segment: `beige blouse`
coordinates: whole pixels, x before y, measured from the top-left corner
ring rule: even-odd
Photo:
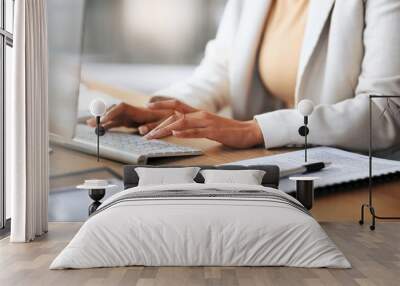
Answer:
[[[301,50],[307,18],[309,0],[274,0],[266,23],[264,35],[261,44],[258,64],[261,78],[266,88],[272,95],[277,97],[284,101],[288,107],[294,107],[294,102],[296,82]]]

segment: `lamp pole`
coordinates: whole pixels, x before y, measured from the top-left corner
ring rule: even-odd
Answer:
[[[372,188],[373,190],[373,167],[372,163],[373,157],[373,122],[372,115],[373,99],[377,98],[384,99],[396,98],[400,98],[400,95],[369,95],[369,180],[369,184],[368,191],[369,189],[368,203],[362,204],[361,209],[361,217],[358,224],[363,225],[364,223],[364,210],[365,208],[369,209],[372,218],[372,222],[370,226],[370,230],[375,230],[376,219],[385,220],[400,220],[400,217],[391,217],[381,216],[377,215],[375,209],[373,205]]]

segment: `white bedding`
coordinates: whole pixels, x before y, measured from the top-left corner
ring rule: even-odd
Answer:
[[[106,200],[101,206],[98,213],[87,220],[69,244],[51,264],[50,269],[106,267],[135,265],[156,266],[280,266],[350,268],[350,264],[316,221],[308,214],[289,204],[260,198],[232,197],[180,197],[125,200],[118,202],[121,198],[147,191],[163,191],[174,190],[206,192],[210,189],[232,191],[255,190],[267,192],[300,204],[295,200],[279,190],[253,185],[210,184],[183,184],[181,185],[147,186],[133,188],[119,193]]]

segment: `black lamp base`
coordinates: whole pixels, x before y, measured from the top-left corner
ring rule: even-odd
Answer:
[[[375,222],[376,218],[375,211],[374,207],[373,207],[368,204],[363,204],[361,207],[361,219],[359,220],[359,224],[362,225],[364,224],[364,208],[368,208],[371,214],[372,218],[372,224],[370,226],[370,230],[375,230]]]
[[[105,196],[106,189],[90,189],[89,192],[89,196],[94,202],[89,206],[88,210],[89,216],[97,210],[97,209],[101,204],[100,200]]]
[[[313,180],[297,180],[296,183],[296,196],[297,200],[301,202],[304,206],[306,209],[311,210],[313,206],[314,202],[314,184]]]
[[[368,204],[363,204],[361,207],[361,219],[359,220],[359,224],[362,225],[364,224],[364,209],[367,208],[369,209],[372,219],[372,222],[370,226],[370,230],[375,230],[376,220],[376,219],[385,220],[400,220],[400,217],[388,217],[380,216],[376,215],[376,213],[375,209],[372,205]]]

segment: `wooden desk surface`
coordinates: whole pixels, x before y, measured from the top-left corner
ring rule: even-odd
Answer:
[[[236,150],[225,147],[218,143],[205,139],[189,139],[167,138],[166,141],[186,146],[191,146],[203,150],[204,154],[200,156],[151,159],[148,164],[159,165],[200,165],[204,164],[217,165],[247,159],[290,151],[289,149],[285,149],[267,150],[263,148],[256,148],[244,150]],[[313,215],[320,221],[359,221],[360,205],[368,200],[368,190],[364,187],[351,190],[337,191],[333,193],[317,197],[315,205],[312,211]],[[50,156],[50,171],[52,176],[75,172],[85,171],[84,170],[102,167],[107,167],[119,174],[122,174],[122,165],[124,164],[104,159],[97,163],[96,157],[86,154],[66,149],[59,146],[52,146],[53,152]],[[379,215],[384,216],[400,216],[400,181],[377,185],[374,189],[374,204]],[[133,103],[142,105],[147,101],[147,97],[129,92],[119,90],[106,85],[92,82],[87,82],[89,87],[100,90],[129,103]]]

